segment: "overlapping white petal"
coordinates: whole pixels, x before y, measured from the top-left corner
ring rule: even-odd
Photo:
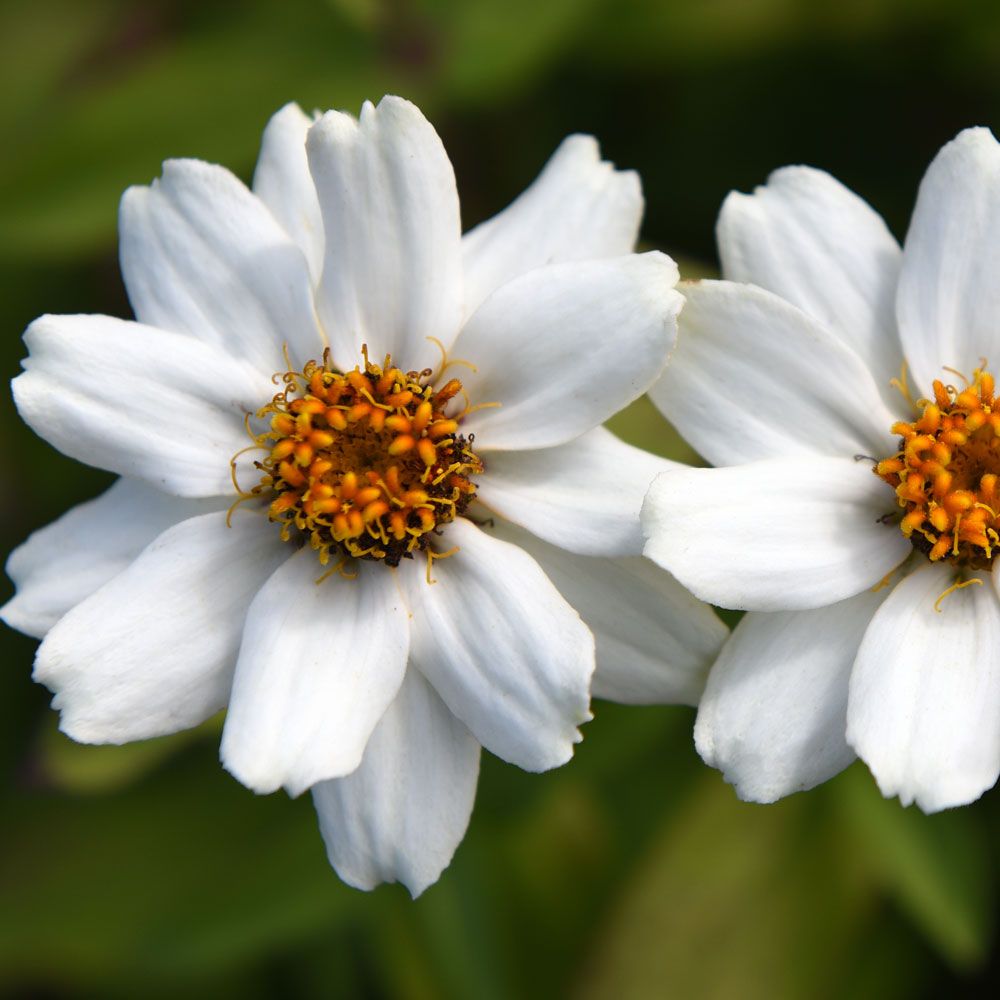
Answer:
[[[426,339],[433,336],[450,346],[462,318],[461,228],[458,198],[452,166],[435,130],[414,105],[397,97],[385,97],[376,108],[366,102],[358,120],[344,113],[327,112],[308,133],[307,153],[321,208],[325,232],[325,262],[316,306],[337,363],[349,369],[359,362],[362,345],[366,343],[374,360],[388,353],[413,371],[433,366],[441,359],[437,348]]]
[[[467,828],[474,800],[479,768],[480,747],[466,727],[451,713],[418,669],[411,665],[397,695],[372,734],[359,767],[347,777],[319,783],[311,790],[331,864],[345,883],[368,890],[383,882],[401,881],[415,898],[437,879],[453,855]]]
[[[318,782],[352,773],[359,765],[369,737],[399,689],[405,672],[409,643],[407,610],[394,575],[380,565],[360,564],[357,579],[347,579],[336,572],[318,584],[322,571],[311,548],[302,549],[280,566],[260,589],[248,612],[222,742],[222,759],[225,767],[244,784],[258,792],[271,792],[283,786],[295,796]]]
[[[168,734],[199,724],[226,704],[247,608],[256,590],[288,552],[275,533],[267,530],[261,514],[237,512],[228,528],[224,511],[187,519],[167,529],[127,568],[57,621],[38,650],[33,677],[56,693],[52,704],[62,712],[60,728],[78,742],[116,744]]]
[[[674,288],[678,275],[675,263],[662,253],[653,253],[537,268],[513,280],[491,295],[469,320],[453,346],[453,356],[472,361],[479,370],[461,376],[473,404],[498,402],[502,405],[473,412],[463,423],[464,432],[477,434],[477,450],[525,450],[559,445],[592,429],[646,391],[662,371],[676,336],[676,317],[683,300]]]
[[[324,259],[324,238],[322,216],[306,153],[306,136],[315,119],[305,114],[298,105],[290,102],[273,115],[264,131],[261,148],[253,179],[253,190],[305,254],[314,288],[319,283]]]
[[[813,455],[892,454],[895,442],[888,431],[895,419],[884,403],[868,370],[857,354],[795,306],[760,288],[728,282],[703,281],[682,284],[685,300],[677,346],[661,379],[649,392],[656,405],[701,455],[716,465],[732,465],[785,455]]]
[[[565,764],[580,738],[577,726],[589,719],[589,686],[594,667],[594,639],[588,629],[526,551],[488,535],[463,518],[448,527],[447,544],[459,546],[455,555],[433,562],[433,583],[426,583],[421,567],[409,566],[406,578],[412,612],[412,645],[415,661],[447,705],[484,747],[505,760],[534,772]]]
[[[463,237],[466,315],[470,314],[494,291],[512,278],[533,268],[559,262],[628,254],[634,249],[644,205],[640,179],[634,171],[618,171],[608,161],[602,161],[597,141],[589,135],[572,135],[564,139],[533,184],[502,212],[474,228]]]
[[[158,489],[180,496],[204,498],[232,493],[230,458],[249,443],[243,421],[244,413],[255,410],[275,392],[270,380],[242,361],[191,337],[105,316],[87,316],[44,316],[31,324],[24,337],[31,355],[24,361],[25,372],[13,381],[13,394],[21,417],[40,435],[64,453],[80,461],[126,476],[140,478]]]
[[[267,375],[286,369],[281,346],[286,344],[297,363],[320,356],[324,345],[315,322],[310,279],[305,255],[260,199],[254,196],[236,177],[223,167],[194,160],[174,160],[164,163],[162,178],[148,187],[131,187],[122,198],[119,221],[121,270],[138,321],[193,336],[237,358],[245,359]]]
[[[898,795],[904,805],[915,801],[925,812],[971,803],[996,783],[1000,770],[1000,604],[989,573],[977,574],[983,582],[948,594],[935,609],[936,600],[956,581],[953,567],[925,563],[898,583],[871,622],[860,648],[850,685],[847,740],[872,771],[884,796]]]
[[[1000,145],[987,128],[967,129],[940,151],[924,176],[906,240],[897,306],[901,337],[917,394],[930,394],[932,379],[955,380],[953,375],[942,370],[945,365],[970,375],[983,358],[995,365],[1000,358],[1000,285],[997,281],[1000,264]]]
[[[624,443],[600,426],[573,441],[550,449],[489,453],[486,471],[479,481],[478,499],[505,518],[526,527],[536,535],[563,548],[586,555],[620,555],[639,554],[644,546],[638,517],[646,491],[657,474],[676,464]]]
[[[126,568],[150,542],[172,525],[188,518],[229,504],[228,500],[183,500],[158,491],[138,481],[121,479],[96,499],[78,505],[53,522],[35,532],[10,555],[5,569],[17,588],[15,594],[0,611],[0,616],[8,625],[39,639],[66,613]]]
[[[732,281],[754,283],[793,303],[834,333],[862,359],[891,406],[898,408],[903,400],[889,385],[889,379],[900,376],[902,353],[896,325],[894,304],[901,259],[900,247],[879,215],[868,204],[827,173],[800,165],[777,170],[751,195],[732,192],[723,204],[716,229],[724,277]]]
[[[791,793],[813,787],[845,769],[856,757],[845,737],[849,677],[865,628],[889,591],[866,591],[853,598],[815,610],[766,613],[751,612],[740,621],[713,667],[700,705],[694,734],[698,751],[709,765],[719,768],[744,801],[771,802]]]
[[[642,557],[609,558],[581,556],[544,542],[515,526],[498,521],[491,530],[499,537],[517,544],[529,553],[593,632],[596,645],[596,665],[591,692],[596,696],[628,704],[697,704],[710,668],[729,632],[711,608],[699,601],[666,572]]]
[[[893,493],[873,474],[870,465],[847,458],[802,457],[762,461],[736,467],[713,469],[676,468],[656,478],[641,512],[647,540],[645,554],[672,573],[698,597],[722,607],[765,611],[816,608],[848,598],[874,585],[913,550],[896,525],[883,523],[879,517],[893,511]]]

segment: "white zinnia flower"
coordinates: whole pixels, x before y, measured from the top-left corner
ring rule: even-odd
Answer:
[[[661,570],[642,560],[638,515],[643,493],[664,462],[622,443],[599,425],[658,378],[674,341],[678,306],[675,263],[660,253],[631,256],[643,205],[637,176],[601,162],[593,138],[568,137],[533,186],[501,214],[462,237],[454,173],[437,134],[412,104],[390,97],[355,118],[331,112],[312,122],[294,105],[279,111],[266,130],[252,192],[221,167],[189,160],[167,162],[160,181],[125,193],[120,222],[122,270],[138,323],[99,316],[43,316],[26,333],[30,356],[13,389],[23,419],[65,454],[122,476],[110,490],[33,535],[9,560],[18,595],[2,610],[8,624],[41,638],[34,676],[54,691],[63,731],[80,741],[122,743],[195,726],[228,704],[221,759],[236,777],[256,792],[312,790],[331,862],[345,880],[362,888],[396,878],[417,894],[438,877],[465,832],[473,800],[481,746],[531,771],[568,761],[586,719],[597,644],[595,693],[628,702],[695,701],[724,635],[716,618]]]
[[[1000,607],[992,561],[1000,548],[1000,413],[988,367],[1000,361],[1000,146],[985,128],[964,131],[940,151],[924,177],[903,252],[876,212],[826,173],[800,166],[779,170],[751,196],[732,193],[723,206],[717,230],[725,281],[687,285],[678,347],[653,399],[700,453],[720,469],[671,470],[657,478],[643,511],[648,554],[701,597],[724,607],[748,610],[712,670],[696,723],[696,747],[748,800],[769,801],[822,782],[861,756],[884,792],[932,811],[973,801],[996,782],[1000,770]]]

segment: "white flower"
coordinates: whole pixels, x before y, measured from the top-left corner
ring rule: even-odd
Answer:
[[[618,441],[599,424],[646,389],[662,370],[676,333],[676,267],[662,254],[631,255],[643,205],[637,176],[601,162],[593,138],[570,136],[531,187],[505,211],[462,237],[454,172],[436,133],[412,104],[389,97],[359,117],[330,112],[314,122],[289,105],[268,124],[251,193],[227,170],[198,161],[170,161],[157,183],[127,191],[121,206],[121,264],[138,323],[100,316],[42,317],[27,330],[30,355],[13,389],[23,419],[64,453],[122,476],[110,490],[33,535],[9,560],[18,595],[2,610],[8,624],[41,638],[34,676],[54,691],[63,730],[78,741],[122,743],[192,727],[228,705],[222,748],[223,765],[256,792],[312,790],[331,862],[345,880],[362,888],[398,878],[416,895],[439,876],[465,832],[476,786],[480,746],[530,771],[568,761],[586,719],[597,646],[595,693],[627,702],[696,701],[724,632],[712,613],[642,557],[638,515],[644,490],[666,463]]]
[[[883,793],[932,811],[973,801],[994,784],[1000,772],[1000,608],[992,559],[1000,546],[997,475],[1000,471],[1000,414],[988,365],[1000,361],[1000,146],[986,129],[972,129],[943,148],[926,173],[902,253],[877,213],[827,174],[798,166],[779,170],[751,196],[730,194],[717,225],[725,281],[688,285],[677,351],[653,395],[663,412],[717,469],[678,469],[659,476],[643,508],[648,554],[701,597],[728,608],[748,609],[711,672],[696,724],[696,747],[748,799],[768,802],[836,775],[858,755],[869,765]]]

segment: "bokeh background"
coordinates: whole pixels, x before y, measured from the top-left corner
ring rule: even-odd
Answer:
[[[856,765],[827,786],[767,808],[742,804],[691,747],[692,709],[672,707],[628,709],[599,702],[575,761],[560,771],[533,777],[486,756],[471,830],[444,878],[415,903],[396,885],[365,895],[342,886],[327,865],[309,798],[254,797],[217,766],[218,720],[195,732],[125,748],[80,748],[58,734],[47,692],[29,681],[34,642],[4,629],[0,635],[0,992],[14,997],[151,997],[582,998],[781,998],[995,996],[998,976],[997,871],[1000,793],[965,809],[931,817],[882,800],[864,766]],[[362,99],[396,91],[416,100],[436,124],[455,163],[467,227],[498,210],[527,185],[565,133],[594,132],[613,161],[640,170],[649,200],[643,242],[675,254],[689,275],[714,272],[714,214],[729,188],[749,189],[777,166],[800,161],[826,167],[878,207],[901,238],[922,170],[939,146],[964,125],[995,123],[1000,112],[1000,8],[993,2],[918,0],[280,0],[10,0],[0,3],[0,371],[16,374],[24,325],[43,311],[129,314],[116,263],[116,202],[127,184],[149,182],[169,155],[222,161],[248,180],[262,127],[281,103],[357,110]],[[109,477],[64,459],[22,427],[5,393],[0,402],[0,550],[104,487]],[[678,458],[693,457],[642,400],[612,424],[624,437]]]

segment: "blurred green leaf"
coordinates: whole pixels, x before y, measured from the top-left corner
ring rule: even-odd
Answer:
[[[291,803],[282,795],[260,798],[245,790],[213,764],[214,752],[183,755],[128,792],[73,800],[43,792],[20,796],[17,810],[5,813],[5,850],[0,858],[3,906],[0,910],[0,987],[22,978],[58,986],[63,969],[94,987],[113,978],[140,984],[151,978],[163,987],[231,966],[261,945],[291,944],[336,920],[353,893],[337,881],[327,864],[309,797]]]
[[[597,942],[593,960],[580,981],[579,996],[587,1000],[630,1000],[658,996],[676,996],[691,1000],[746,1000],[803,997],[837,997],[840,965],[870,916],[875,898],[863,872],[838,841],[835,829],[816,821],[805,799],[792,799],[767,807],[742,804],[716,774],[705,774],[683,810],[671,816],[631,875]]]
[[[41,258],[73,256],[112,243],[119,196],[129,184],[150,182],[167,157],[194,156],[218,162],[245,173],[253,162],[263,125],[282,102],[295,99],[309,105],[359,107],[363,98],[380,93],[366,36],[323,5],[294,0],[279,5],[257,1],[236,8],[213,7],[184,34],[159,33],[138,60],[125,43],[105,56],[98,70],[74,81],[68,71],[77,51],[68,52],[62,85],[38,110],[46,128],[32,128],[0,163],[0,247]],[[121,5],[121,16],[135,16],[135,7]]]
[[[834,789],[844,819],[857,839],[857,856],[938,949],[955,967],[970,968],[985,960],[993,928],[993,909],[996,899],[994,874],[987,841],[976,813],[964,808],[927,816],[916,807],[902,808],[897,800],[882,799],[872,775],[859,763],[837,782]]]
[[[165,737],[137,742],[121,746],[89,746],[76,743],[59,731],[57,713],[49,712],[45,717],[39,738],[33,771],[44,785],[79,794],[101,794],[121,790],[138,781],[193,743],[209,738],[219,739],[224,718],[220,715],[198,727]]]

